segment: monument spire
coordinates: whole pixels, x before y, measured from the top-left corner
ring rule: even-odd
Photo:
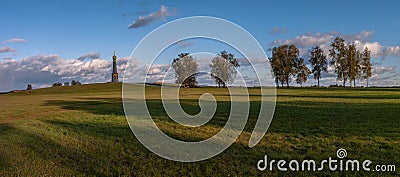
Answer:
[[[112,58],[113,58],[113,67],[112,78],[111,82],[118,82],[118,77],[117,66],[116,62],[117,58],[115,50],[114,49],[114,54]]]

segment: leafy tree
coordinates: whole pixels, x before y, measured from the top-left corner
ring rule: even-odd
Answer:
[[[64,85],[65,86],[69,86],[69,82],[65,82]]]
[[[78,81],[72,80],[71,83],[71,85],[80,85],[82,84]]]
[[[312,67],[312,71],[311,72],[313,73],[314,77],[318,82],[318,87],[320,87],[320,84],[321,72],[327,72],[328,62],[323,50],[318,46],[312,48],[311,55],[309,61],[310,62]]]
[[[372,75],[372,65],[370,59],[371,61],[370,51],[366,46],[364,50],[361,54],[361,69],[362,77],[360,78],[366,79],[367,83],[367,87],[369,86],[369,82],[368,80]]]
[[[176,83],[186,87],[195,87],[197,84],[196,78],[198,70],[198,65],[191,55],[188,54],[190,53],[182,53],[178,55],[178,58],[173,59],[172,65],[174,69],[176,78]]]
[[[32,90],[32,85],[30,84],[27,85],[27,90]]]
[[[286,83],[286,86],[289,87],[289,83],[292,77],[294,77],[297,72],[297,65],[299,62],[299,51],[295,45],[283,45],[278,47],[274,47],[272,51],[272,56],[270,60],[276,80],[279,80],[283,87],[283,83]]]
[[[53,87],[62,86],[62,83],[58,82],[57,83],[53,83],[52,85]]]
[[[211,71],[211,76],[215,81],[219,88],[220,87],[226,87],[227,84],[233,83],[237,73],[236,68],[241,66],[236,58],[234,58],[234,55],[224,50],[224,51],[220,52],[217,57],[213,58],[211,65],[210,63]]]
[[[350,87],[353,80],[353,86],[356,87],[355,80],[360,77],[361,70],[360,67],[361,56],[360,52],[356,50],[356,46],[354,44],[350,44],[347,48],[347,55],[346,57],[348,65],[348,78],[350,81]]]
[[[296,82],[301,85],[302,88],[302,84],[306,82],[309,74],[311,74],[311,71],[309,70],[304,62],[304,59],[299,59],[297,66],[297,71]]]
[[[338,37],[336,37],[334,41],[330,44],[331,48],[329,51],[329,55],[331,59],[330,64],[335,66],[335,71],[334,71],[337,75],[337,80],[342,80],[343,82],[343,84],[344,88],[348,77],[348,66],[349,68],[348,62],[346,58],[347,51],[347,47],[344,40],[342,38]]]
[[[274,59],[274,57],[270,57],[269,60],[271,64],[272,69],[275,79],[276,86],[279,88],[279,83],[283,86],[283,82],[280,82],[283,80],[282,76],[283,78],[283,73],[281,68],[283,68],[282,60]]]

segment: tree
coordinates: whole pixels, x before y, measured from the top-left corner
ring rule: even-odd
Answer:
[[[283,82],[280,82],[283,80],[282,75],[283,77],[283,73],[281,68],[283,68],[282,60],[279,60],[273,57],[270,57],[269,60],[271,64],[272,69],[275,79],[276,86],[279,88],[279,81],[282,85],[283,88]],[[274,52],[273,53],[274,55]]]
[[[182,53],[178,55],[178,58],[173,59],[172,65],[175,71],[176,83],[186,87],[196,87],[197,83],[196,78],[198,70],[198,65],[191,55],[188,54],[190,53]]]
[[[301,85],[302,88],[302,84],[306,82],[309,74],[312,72],[309,70],[304,62],[304,59],[299,59],[297,66],[297,71],[296,82]]]
[[[361,54],[360,52],[356,50],[356,46],[354,44],[350,44],[347,48],[347,53],[346,58],[348,65],[348,78],[350,81],[350,86],[351,88],[351,83],[353,80],[353,86],[356,87],[355,80],[360,77],[360,71],[361,73],[360,64]]]
[[[309,61],[311,64],[312,70],[311,72],[313,73],[314,77],[318,82],[318,87],[320,87],[320,84],[321,72],[327,72],[328,62],[323,50],[318,46],[312,48],[311,55]]]
[[[220,52],[217,57],[213,58],[211,65],[210,63],[211,71],[211,76],[215,81],[219,88],[220,87],[226,87],[227,84],[233,83],[237,73],[236,68],[241,66],[236,58],[234,58],[234,55],[224,50],[224,51]]]
[[[367,85],[366,87],[370,86],[369,85],[369,79],[372,75],[372,65],[370,60],[371,60],[370,52],[371,54],[371,52],[366,46],[364,50],[361,54],[361,77],[362,79],[366,79]]]
[[[32,90],[32,85],[30,84],[27,85],[27,90]]]
[[[82,84],[78,81],[72,80],[71,83],[72,87],[74,85],[80,85]]]
[[[57,83],[53,83],[52,85],[53,87],[62,86],[62,83],[58,82]]]
[[[65,82],[64,85],[65,86],[69,86],[69,82]]]
[[[283,45],[278,47],[274,47],[272,52],[272,56],[270,60],[276,80],[279,80],[283,87],[283,83],[286,83],[286,85],[289,89],[289,83],[292,77],[294,77],[297,72],[297,66],[296,66],[299,62],[299,51],[295,45]]]
[[[342,80],[343,82],[343,84],[344,88],[348,77],[348,63],[346,58],[347,50],[347,46],[345,45],[345,41],[341,38],[340,37],[336,37],[334,41],[330,44],[331,48],[329,51],[329,55],[331,59],[330,62],[331,65],[334,65],[335,69],[335,71],[334,71],[337,75],[337,80]]]

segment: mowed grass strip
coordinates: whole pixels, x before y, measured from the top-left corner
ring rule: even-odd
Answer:
[[[398,169],[400,164],[400,88],[365,88],[355,89],[329,88],[294,88],[277,90],[278,95],[275,115],[267,134],[257,146],[249,149],[248,141],[257,118],[259,106],[259,89],[250,87],[251,108],[248,122],[244,131],[236,142],[222,154],[205,161],[193,163],[183,163],[166,160],[147,150],[133,135],[124,116],[121,95],[121,84],[110,83],[50,88],[0,95],[0,176],[94,176],[212,176],[276,176],[280,175],[295,176],[341,176],[356,175],[391,176],[400,175],[400,172],[329,172],[327,166],[323,172],[278,172],[276,168],[272,171],[259,171],[255,164],[267,154],[269,159],[299,160],[308,159],[321,160],[336,156],[336,149],[343,148],[347,149],[349,159],[370,160],[375,164],[395,164]],[[206,125],[196,128],[190,128],[179,125],[166,116],[159,95],[159,87],[150,86],[146,88],[150,113],[161,130],[172,137],[187,141],[198,141],[211,137],[223,127],[229,115],[230,107],[229,94],[226,89],[212,88],[181,89],[181,106],[190,114],[199,113],[198,98],[204,93],[212,93],[219,102],[215,117]]]

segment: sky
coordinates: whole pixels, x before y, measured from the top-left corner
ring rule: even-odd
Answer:
[[[391,86],[400,85],[400,47],[399,31],[400,27],[400,2],[395,0],[381,1],[315,1],[310,0],[300,1],[201,1],[133,1],[129,0],[101,1],[86,1],[70,0],[66,1],[42,0],[33,1],[25,0],[4,1],[0,7],[1,22],[0,31],[0,92],[26,88],[27,84],[32,84],[33,88],[48,87],[53,83],[70,81],[74,79],[86,83],[108,82],[111,78],[111,65],[113,50],[117,52],[120,77],[129,77],[123,75],[130,55],[143,37],[163,24],[185,17],[198,16],[211,16],[228,20],[247,30],[260,44],[267,55],[271,56],[271,48],[284,44],[294,44],[300,49],[302,57],[307,59],[309,49],[317,45],[327,50],[331,41],[337,36],[343,37],[346,41],[355,43],[360,50],[367,46],[371,51],[374,65],[370,85],[381,86]],[[239,58],[243,57],[240,52],[221,42],[208,39],[188,39],[173,44],[160,54],[153,66],[149,66],[152,60],[147,58],[134,58],[130,67],[143,68],[150,68],[152,75],[151,81],[162,79],[173,58],[183,51],[194,54],[204,52],[215,54],[223,50],[227,50]],[[324,74],[321,81],[322,85],[339,84],[331,67],[328,73]],[[205,70],[208,65],[210,54],[194,56]],[[200,78],[200,83],[207,85],[213,84],[211,79],[205,75]],[[305,85],[314,85],[316,82],[311,75]],[[364,80],[357,83],[363,85]]]

